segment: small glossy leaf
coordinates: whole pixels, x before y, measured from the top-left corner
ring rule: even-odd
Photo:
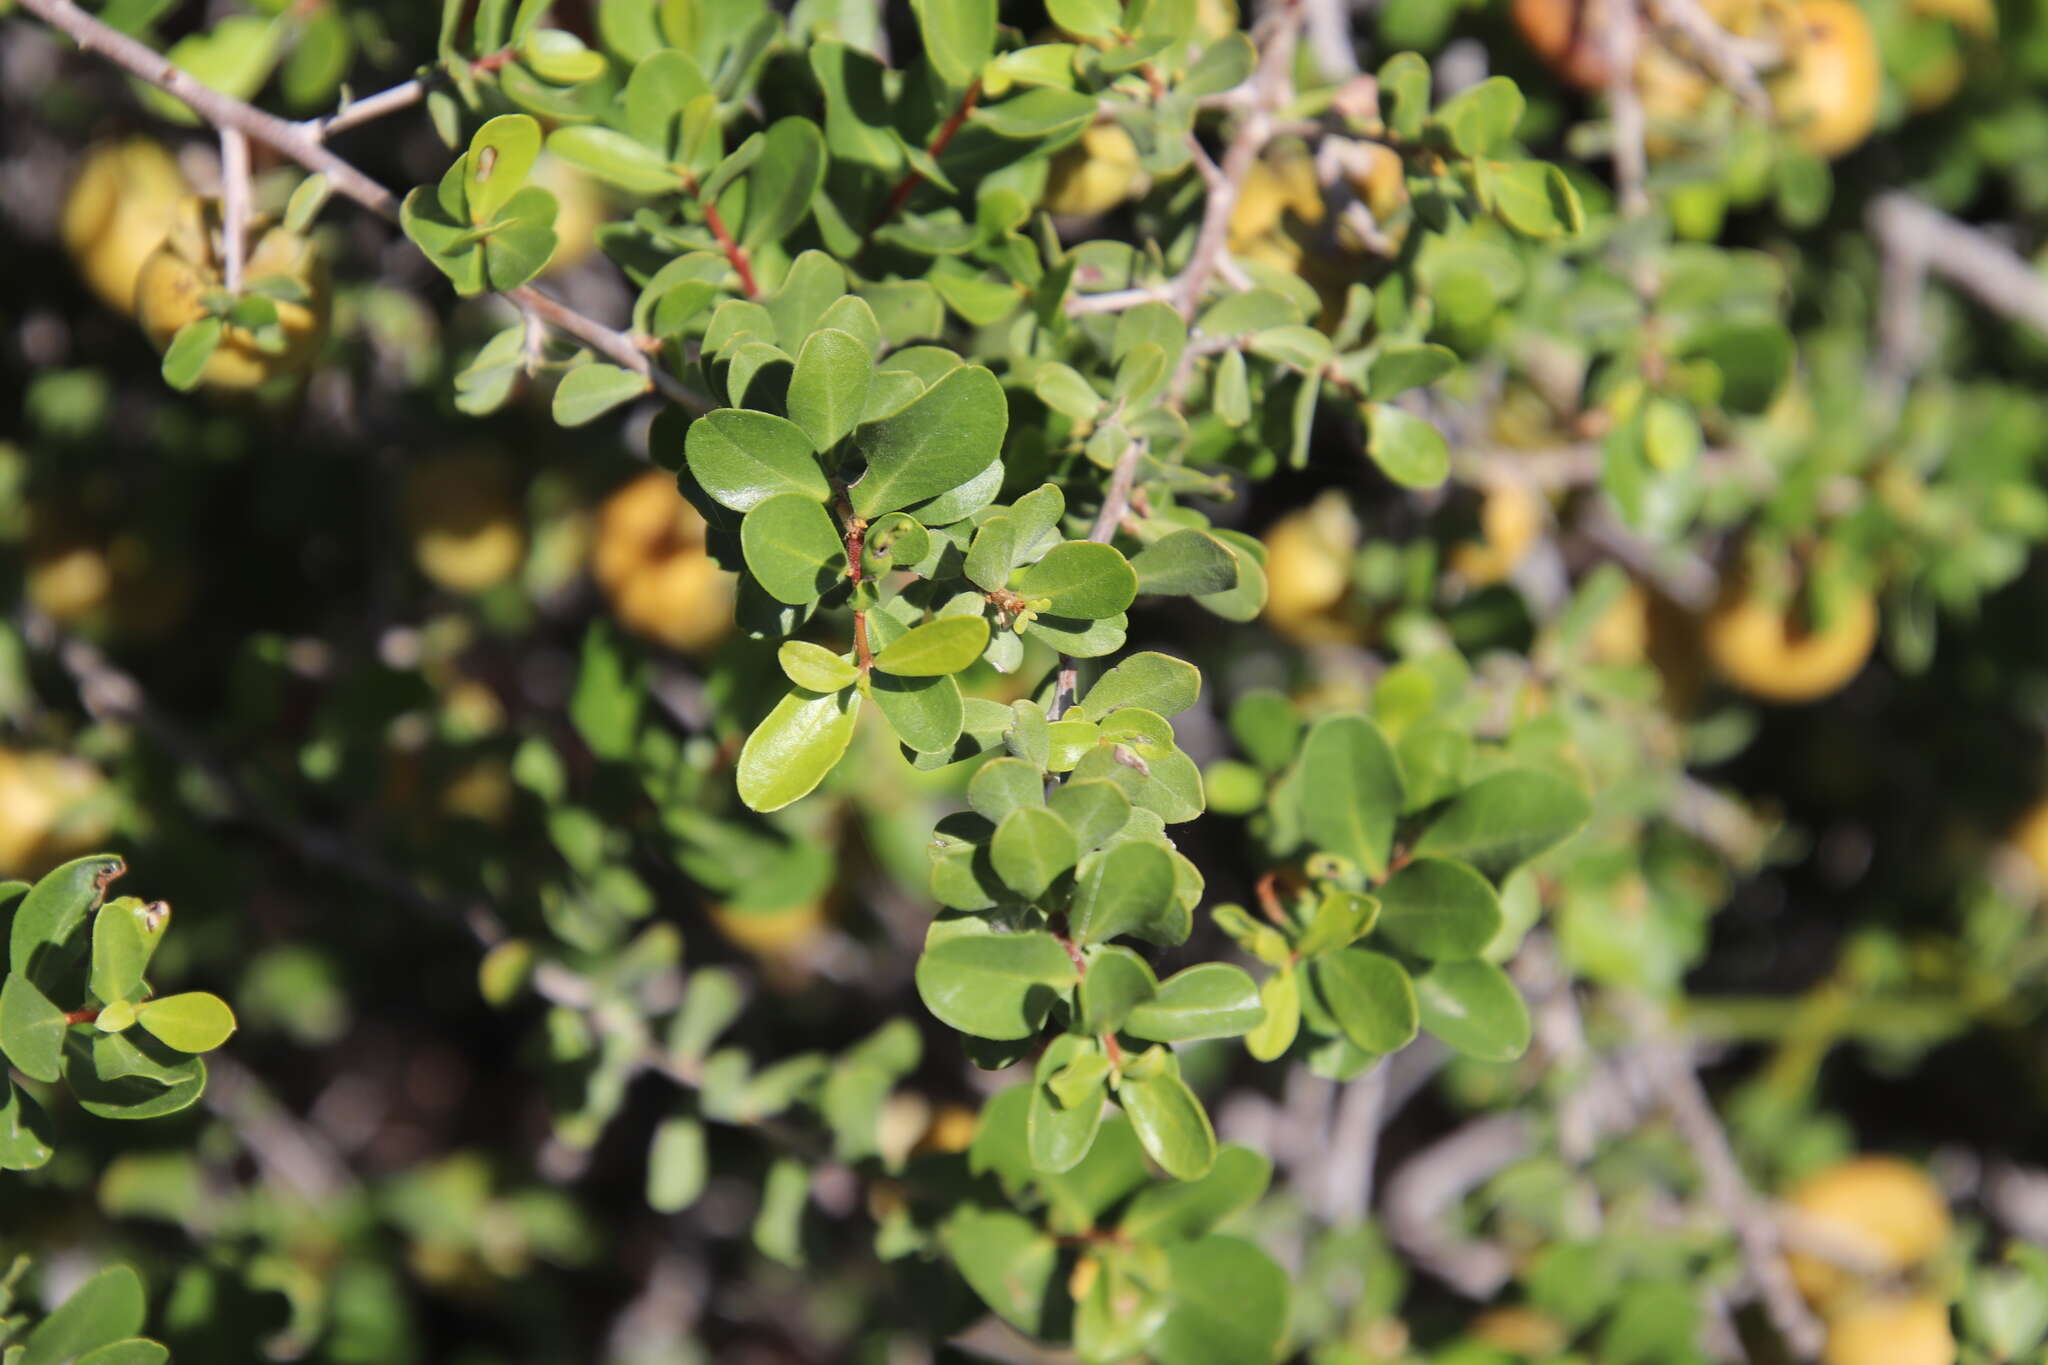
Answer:
[[[867,401],[872,370],[869,347],[844,331],[825,329],[813,333],[802,345],[789,385],[786,402],[790,419],[805,431],[817,451],[828,451],[859,423]]]
[[[134,897],[122,897],[106,904],[94,918],[92,956],[89,989],[103,1004],[127,999],[139,993],[148,964],[168,924],[171,909],[162,902],[147,904]]]
[[[1454,370],[1458,364],[1456,354],[1446,347],[1434,344],[1391,345],[1374,358],[1367,372],[1367,389],[1374,399],[1384,401],[1408,390],[1429,384]]]
[[[1367,452],[1387,477],[1405,488],[1431,489],[1441,484],[1449,473],[1449,450],[1443,434],[1428,421],[1390,404],[1375,402],[1364,405],[1369,429]]]
[[[572,125],[556,129],[546,141],[552,155],[604,182],[632,194],[655,195],[681,192],[684,182],[662,152],[625,133],[593,125]]]
[[[1059,814],[1073,832],[1080,847],[1084,851],[1096,848],[1126,827],[1133,807],[1122,789],[1107,781],[1068,781],[1057,787],[1048,798],[1048,806]]]
[[[969,783],[967,797],[970,807],[985,819],[999,825],[1013,811],[1043,804],[1045,799],[1042,775],[1035,766],[1015,758],[1003,757],[990,760],[978,769]]]
[[[524,186],[540,151],[542,138],[539,122],[526,114],[505,114],[484,123],[472,137],[464,162],[463,191],[470,221],[479,225],[497,221],[500,212]]]
[[[746,216],[738,234],[741,246],[751,248],[780,241],[806,220],[823,179],[827,155],[823,133],[808,119],[796,115],[779,119],[765,131],[762,153],[746,175]]]
[[[1089,858],[1078,879],[1070,920],[1073,937],[1080,943],[1104,942],[1119,935],[1146,930],[1167,913],[1175,894],[1175,870],[1171,854],[1164,845],[1144,839],[1117,845]]]
[[[1171,1247],[1168,1264],[1174,1307],[1149,1344],[1156,1365],[1244,1365],[1278,1358],[1288,1323],[1289,1283],[1286,1272],[1255,1244],[1238,1238],[1212,1235]]]
[[[179,328],[165,351],[161,366],[162,377],[169,386],[181,392],[188,392],[196,387],[224,337],[226,323],[219,317],[208,316],[195,319]]]
[[[949,754],[960,739],[965,725],[965,703],[958,683],[952,676],[910,677],[877,672],[871,676],[868,695],[906,747],[923,754]]]
[[[965,933],[929,942],[916,967],[916,979],[921,998],[941,1021],[962,1032],[999,1040],[1031,1037],[1042,1024],[1055,999],[1079,977],[1065,950],[1047,932],[1031,931],[1017,934]]]
[[[766,413],[729,408],[714,410],[691,424],[685,438],[685,455],[691,473],[712,498],[735,511],[746,512],[768,498],[785,492],[823,504],[831,498],[831,487],[815,456],[815,448],[808,434],[794,422]]]
[[[925,58],[936,74],[952,89],[964,89],[977,80],[994,52],[997,20],[996,0],[912,0],[912,7],[922,39]]]
[[[1263,1021],[1246,1035],[1247,1052],[1257,1061],[1273,1061],[1285,1054],[1296,1038],[1300,1022],[1300,982],[1295,968],[1289,964],[1270,976],[1260,985],[1259,998],[1265,1012]]]
[[[781,493],[762,501],[746,513],[739,535],[748,571],[774,599],[793,605],[804,605],[816,599],[847,572],[845,544],[827,512],[819,503],[800,493]]]
[[[1008,422],[1007,401],[995,376],[982,366],[961,366],[944,375],[906,406],[876,421],[866,422],[855,431],[855,442],[867,461],[868,473],[850,490],[855,513],[868,518],[932,498],[964,485],[997,463]]]
[[[1411,1042],[1418,1028],[1418,1010],[1413,983],[1399,964],[1384,955],[1353,947],[1322,956],[1309,965],[1316,993],[1347,1039],[1368,1052],[1386,1055]]]
[[[0,1103],[0,1170],[21,1171],[37,1169],[47,1163],[54,1151],[54,1133],[48,1117],[39,1104],[17,1084],[9,1080],[0,1080],[5,1087],[4,1103]]]
[[[1482,779],[1457,795],[1416,840],[1414,853],[1463,859],[1497,882],[1524,862],[1566,838],[1583,824],[1591,812],[1586,799],[1575,785],[1551,773],[1513,768]]]
[[[1024,569],[1016,578],[1014,590],[1027,599],[1046,599],[1046,611],[1058,616],[1096,620],[1122,613],[1137,596],[1138,577],[1125,557],[1112,547],[1092,541],[1067,541],[1053,547],[1040,561]]]
[[[1531,1035],[1531,1021],[1527,1007],[1515,985],[1497,965],[1483,960],[1440,963],[1414,982],[1422,1026],[1457,1051],[1485,1062],[1515,1061],[1527,1048]]]
[[[236,1020],[230,1007],[217,996],[203,992],[189,992],[151,999],[136,1008],[137,1020],[141,1027],[170,1047],[185,1053],[202,1053],[220,1047],[235,1030]]]
[[[780,809],[810,793],[838,763],[851,740],[860,705],[860,693],[850,689],[826,696],[798,688],[788,693],[751,734],[742,749],[737,768],[738,789],[742,800],[753,810],[765,812]]]
[[[1052,1237],[1020,1215],[1006,1210],[989,1210],[963,1204],[947,1220],[940,1232],[940,1243],[965,1280],[992,1312],[1024,1333],[1041,1334],[1058,1261],[1058,1248]]]
[[[1129,562],[1138,577],[1139,591],[1147,594],[1193,596],[1221,592],[1235,586],[1238,580],[1238,554],[1218,538],[1201,530],[1191,528],[1171,533],[1143,550]]]
[[[978,616],[945,616],[915,627],[875,655],[874,666],[879,671],[911,677],[934,677],[958,673],[979,659],[988,642],[988,626],[985,618]]]
[[[601,363],[590,363],[574,368],[564,375],[553,396],[552,414],[557,424],[566,427],[582,426],[617,407],[651,391],[652,383],[646,376],[622,367]]]
[[[87,1352],[136,1335],[145,1323],[146,1293],[139,1275],[126,1265],[113,1265],[90,1278],[29,1332],[19,1365],[59,1365]]]
[[[1324,718],[1309,731],[1299,755],[1301,782],[1312,796],[1302,807],[1304,832],[1316,848],[1350,859],[1375,879],[1385,875],[1395,824],[1403,807],[1403,785],[1395,755],[1376,725],[1364,716],[1343,715]]]
[[[59,1078],[64,1036],[68,1026],[64,1011],[48,999],[25,973],[10,973],[0,985],[0,1050],[22,1074],[39,1081],[54,1082]]]
[[[1216,1158],[1217,1143],[1207,1112],[1175,1070],[1168,1069],[1142,1078],[1127,1072],[1117,1087],[1117,1097],[1147,1154],[1169,1174],[1180,1180],[1197,1180],[1209,1172]]]
[[[1049,1044],[1035,1065],[1027,1132],[1031,1163],[1037,1171],[1059,1173],[1071,1170],[1086,1157],[1100,1126],[1106,1101],[1108,1064],[1093,1040],[1066,1033]]]
[[[1200,696],[1201,673],[1193,664],[1167,655],[1148,651],[1132,655],[1105,672],[1081,698],[1089,715],[1098,719],[1121,707],[1138,707],[1169,718],[1192,707]]]
[[[811,642],[793,640],[784,642],[778,649],[777,658],[784,673],[796,687],[819,693],[831,693],[853,684],[859,678],[859,670],[853,663],[828,649]]]
[[[1133,1008],[1124,1026],[1134,1036],[1160,1042],[1179,1042],[1240,1036],[1259,1026],[1266,1014],[1256,985],[1242,969],[1226,963],[1212,962],[1191,966],[1160,983],[1152,999]]]
[[[1130,949],[1113,945],[1100,948],[1091,955],[1079,991],[1082,1020],[1089,1032],[1100,1034],[1114,1033],[1124,1028],[1132,1013],[1153,999],[1159,985],[1148,964]]]
[[[1486,879],[1464,862],[1420,856],[1398,871],[1377,891],[1382,908],[1376,931],[1402,951],[1442,961],[1477,957],[1500,929],[1502,918],[1498,893]]]
[[[1045,806],[1027,806],[1012,811],[999,823],[990,845],[990,858],[996,872],[1008,888],[1023,900],[1036,900],[1050,887],[1055,879],[1072,868],[1081,854],[1074,836],[1062,818]]]

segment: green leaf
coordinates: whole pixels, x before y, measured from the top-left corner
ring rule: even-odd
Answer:
[[[54,1131],[44,1110],[25,1090],[11,1081],[5,1081],[6,1095],[4,1104],[0,1104],[0,1170],[21,1171],[37,1169],[46,1164],[54,1152]]]
[[[1583,208],[1569,181],[1557,166],[1541,161],[1522,161],[1485,169],[1481,180],[1491,199],[1493,210],[1503,222],[1520,234],[1540,241],[1575,236],[1583,229]]]
[[[606,71],[607,65],[602,55],[587,48],[572,32],[553,28],[536,28],[526,34],[519,46],[526,63],[541,79],[555,85],[571,85],[594,79]]]
[[[753,731],[742,748],[737,769],[738,790],[743,802],[760,813],[777,810],[809,794],[840,761],[851,739],[859,711],[860,692],[850,689],[824,696],[799,688],[791,690]]]
[[[1131,655],[1103,674],[1080,699],[1090,716],[1099,719],[1122,707],[1137,707],[1169,718],[1193,707],[1200,695],[1201,673],[1193,664],[1156,652],[1146,651]]]
[[[783,643],[778,650],[777,657],[785,675],[799,688],[818,693],[831,693],[853,684],[859,677],[859,671],[854,664],[828,649],[811,642],[791,640]]]
[[[123,896],[105,905],[94,918],[92,954],[89,988],[96,999],[108,1004],[138,996],[151,958],[168,924],[171,909],[162,902],[146,904],[137,898]]]
[[[73,1032],[66,1034],[63,1077],[83,1110],[98,1117],[127,1121],[140,1121],[179,1112],[196,1103],[204,1089],[207,1074],[202,1060],[195,1056],[180,1056],[138,1030],[119,1034]]]
[[[1101,411],[1104,400],[1080,373],[1068,366],[1057,362],[1047,362],[1039,366],[1033,384],[1033,392],[1050,408],[1076,421],[1091,420]]]
[[[1025,90],[996,104],[978,106],[971,116],[973,123],[1000,137],[1009,139],[1049,141],[1071,134],[1086,126],[1094,118],[1097,107],[1095,99],[1078,91],[1050,86],[1040,86]]]
[[[1143,549],[1129,563],[1137,576],[1139,591],[1146,594],[1192,596],[1221,592],[1235,586],[1239,578],[1238,553],[1210,533],[1191,528],[1171,533]]]
[[[1096,620],[1118,615],[1134,601],[1138,585],[1137,575],[1122,554],[1110,546],[1090,541],[1067,541],[1053,547],[1040,561],[1024,569],[1017,577],[1014,588],[1024,598],[1049,602],[1045,610],[1057,616]]]
[[[1058,815],[1045,806],[1028,806],[1013,810],[999,823],[990,845],[990,858],[995,871],[1009,889],[1025,901],[1033,901],[1045,893],[1055,879],[1072,868],[1081,854],[1072,832]]]
[[[1277,1359],[1285,1337],[1289,1310],[1289,1281],[1285,1271],[1254,1243],[1233,1237],[1210,1236],[1171,1247],[1167,1266],[1175,1305],[1150,1342],[1150,1354],[1157,1365],[1257,1365]]]
[[[1108,1063],[1093,1040],[1067,1033],[1051,1042],[1036,1062],[1026,1131],[1031,1163],[1037,1171],[1056,1173],[1070,1171],[1086,1157],[1100,1127],[1107,1096]]]
[[[136,1007],[137,1020],[143,1028],[168,1046],[185,1053],[202,1053],[220,1047],[236,1029],[235,1015],[225,1001],[207,992],[189,992],[152,999]]]
[[[822,504],[831,498],[831,487],[814,454],[816,448],[805,430],[790,420],[767,413],[729,408],[713,410],[689,425],[685,438],[685,456],[690,472],[710,496],[725,507],[744,513],[777,494],[794,494]]]
[[[1082,1021],[1089,1032],[1100,1035],[1118,1032],[1134,1011],[1153,999],[1158,983],[1149,965],[1131,949],[1113,945],[1100,948],[1091,954],[1079,990]]]
[[[1422,1026],[1456,1051],[1486,1062],[1502,1063],[1515,1060],[1524,1053],[1531,1039],[1531,1021],[1526,1005],[1511,979],[1498,966],[1483,960],[1440,963],[1414,982]]]
[[[1414,489],[1431,489],[1441,484],[1449,473],[1449,450],[1442,433],[1428,421],[1389,404],[1375,402],[1363,405],[1369,428],[1367,452],[1387,477],[1401,486]]]
[[[914,677],[933,677],[958,673],[979,659],[988,642],[988,623],[982,616],[945,616],[915,627],[874,656],[874,667],[881,672]]]
[[[868,694],[903,744],[918,753],[949,754],[962,736],[965,723],[965,703],[958,683],[952,676],[912,677],[875,672],[870,678]]]
[[[1160,983],[1152,1000],[1133,1008],[1124,1027],[1134,1036],[1158,1042],[1179,1042],[1240,1036],[1259,1026],[1266,1016],[1256,984],[1240,967],[1211,961],[1186,968]]]
[[[1300,982],[1295,967],[1286,966],[1261,983],[1259,994],[1265,1013],[1263,1022],[1245,1036],[1247,1051],[1257,1061],[1273,1061],[1285,1054],[1297,1037],[1300,1021]]]
[[[1041,1334],[1058,1261],[1058,1248],[1053,1238],[1020,1215],[1006,1210],[988,1210],[965,1204],[954,1211],[940,1230],[940,1243],[965,1280],[991,1311],[1021,1331],[1034,1336]],[[927,0],[927,9],[944,0]]]
[[[1209,1173],[1197,1180],[1155,1184],[1139,1191],[1129,1204],[1118,1225],[1119,1235],[1137,1242],[1185,1241],[1203,1237],[1234,1215],[1255,1204],[1270,1183],[1273,1163],[1263,1153],[1234,1144],[1221,1147]]]
[[[786,1266],[797,1267],[804,1263],[802,1236],[802,1216],[810,1195],[811,1173],[804,1161],[794,1157],[782,1157],[770,1164],[752,1231],[754,1245],[763,1255]]]
[[[1373,399],[1384,401],[1406,391],[1432,383],[1457,368],[1457,354],[1444,346],[1434,344],[1390,345],[1374,358],[1367,372],[1367,388]]]
[[[1433,121],[1447,133],[1453,147],[1464,156],[1477,158],[1491,155],[1511,138],[1526,106],[1526,100],[1511,79],[1496,75],[1469,87],[1447,100],[1436,110]]]
[[[197,386],[224,336],[226,324],[220,317],[208,316],[193,320],[178,329],[165,351],[161,366],[162,377],[169,386],[181,392],[189,392]]]
[[[1073,833],[1080,848],[1085,851],[1097,847],[1125,828],[1129,821],[1132,808],[1128,795],[1110,781],[1068,781],[1057,787],[1048,798],[1048,806],[1060,816]]]
[[[1380,913],[1380,904],[1372,897],[1342,889],[1333,889],[1325,892],[1308,927],[1296,944],[1296,951],[1301,958],[1308,958],[1349,945],[1373,926]]]
[[[999,382],[988,368],[962,365],[951,370],[908,405],[880,419],[862,424],[855,432],[855,442],[867,461],[868,472],[850,491],[855,512],[866,519],[942,495],[967,483],[997,463],[1008,423],[1007,402]],[[927,524],[941,524],[926,516]]]
[[[823,134],[809,119],[791,115],[778,120],[765,131],[762,154],[746,175],[746,214],[738,235],[741,247],[750,249],[782,241],[808,217],[823,179],[827,155]]]
[[[1459,960],[1477,957],[1498,932],[1503,919],[1498,894],[1486,878],[1464,862],[1420,856],[1395,873],[1377,892],[1382,908],[1376,930],[1402,951],[1433,960]]]
[[[553,396],[552,415],[557,424],[564,427],[582,426],[618,406],[652,391],[652,383],[646,376],[622,367],[594,362],[578,366],[564,375]]]
[[[1303,803],[1302,822],[1309,841],[1320,850],[1347,858],[1375,879],[1385,876],[1395,825],[1403,806],[1403,785],[1395,754],[1374,722],[1358,714],[1326,717],[1309,731],[1299,755],[1301,782],[1312,797]]]
[[[543,144],[539,122],[525,114],[505,114],[485,122],[473,136],[464,159],[462,189],[470,223],[477,225],[492,223],[525,185]]]
[[[822,506],[802,493],[779,493],[760,502],[745,514],[739,533],[747,570],[774,599],[793,605],[808,604],[830,588],[847,572],[846,548],[833,521]]]
[[[1117,845],[1086,860],[1078,879],[1069,921],[1073,938],[1083,944],[1102,942],[1123,934],[1143,931],[1164,916],[1174,901],[1175,870],[1171,854],[1163,844],[1145,839]]]
[[[1718,403],[1727,411],[1754,415],[1767,409],[1790,374],[1797,349],[1792,336],[1780,321],[1716,320],[1688,334],[1680,354],[1710,362],[1722,376]]]
[[[1457,795],[1420,835],[1413,850],[1417,855],[1457,858],[1472,864],[1495,882],[1576,831],[1589,817],[1591,807],[1577,787],[1560,776],[1532,769],[1509,769],[1482,779]]]
[[[677,1116],[664,1121],[656,1130],[647,1161],[646,1196],[649,1206],[659,1213],[674,1214],[690,1207],[702,1192],[707,1177],[707,1157],[704,1125],[692,1116]]]
[[[65,1012],[47,998],[26,974],[11,972],[0,986],[0,1050],[16,1068],[31,1079],[54,1083],[59,1078],[64,1035],[68,1027]]]
[[[853,430],[860,420],[868,398],[872,368],[868,346],[844,331],[826,329],[815,332],[806,340],[798,356],[785,402],[791,420],[805,431],[817,451],[827,451]]]
[[[1232,348],[1225,351],[1218,363],[1213,380],[1212,405],[1216,417],[1228,426],[1239,427],[1249,420],[1252,412],[1252,402],[1249,388],[1247,367],[1241,350]]]
[[[926,62],[945,84],[955,90],[964,89],[976,81],[994,53],[997,21],[995,0],[912,0],[912,9],[919,27]]]
[[[993,824],[1000,824],[1013,811],[1043,804],[1045,796],[1041,773],[1035,766],[1015,758],[994,758],[981,766],[970,780],[967,797],[971,809]]]
[[[560,127],[547,137],[548,151],[561,161],[628,193],[642,195],[657,195],[680,192],[684,183],[662,152],[623,132],[588,124]]]
[[[16,1365],[59,1365],[87,1352],[136,1335],[143,1328],[146,1312],[146,1293],[139,1275],[127,1265],[113,1265],[90,1278],[28,1333],[25,1350]]]
[[[1197,1180],[1208,1173],[1216,1160],[1217,1142],[1206,1110],[1174,1069],[1162,1069],[1156,1074],[1140,1077],[1127,1070],[1117,1087],[1117,1097],[1147,1154],[1165,1171],[1179,1180]]]
[[[1027,1038],[1036,1033],[1058,996],[1079,977],[1065,950],[1047,932],[1031,931],[1011,934],[989,932],[961,933],[929,942],[916,967],[916,980],[921,998],[937,1018],[962,1032],[993,1039]]]
[[[169,1360],[169,1349],[158,1342],[146,1338],[133,1337],[102,1346],[78,1358],[77,1365],[162,1365]]]
[[[1413,985],[1406,971],[1392,958],[1353,946],[1317,958],[1308,966],[1316,992],[1347,1039],[1368,1052],[1387,1055],[1412,1041],[1418,1029],[1418,1008]]]

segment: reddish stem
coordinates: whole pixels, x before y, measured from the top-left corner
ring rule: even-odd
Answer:
[[[838,509],[845,523],[845,548],[848,560],[848,579],[857,588],[863,581],[862,561],[867,523],[853,513],[850,502],[842,487],[838,501]],[[857,609],[852,613],[857,666],[864,675],[872,669],[872,655],[866,627],[865,610]]]
[[[744,294],[750,299],[758,298],[759,290],[745,252],[729,232],[715,206],[708,201],[703,204],[705,222],[737,274]]]
[[[97,1008],[90,1008],[68,1012],[64,1017],[67,1025],[73,1025],[93,1022],[100,1016],[101,1010]]]
[[[1284,930],[1293,927],[1277,893],[1278,871],[1268,871],[1259,878],[1255,886],[1255,893],[1263,913],[1276,926]]]
[[[939,129],[926,149],[929,157],[936,162],[976,106],[981,92],[980,80],[970,85],[956,110]],[[870,233],[878,229],[897,214],[923,179],[922,173],[913,167],[895,186],[884,208],[870,228]]]

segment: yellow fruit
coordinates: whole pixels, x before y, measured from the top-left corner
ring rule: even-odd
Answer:
[[[1540,494],[1523,483],[1510,482],[1496,485],[1487,491],[1480,510],[1481,542],[1463,542],[1453,547],[1449,559],[1450,566],[1474,587],[1494,584],[1506,579],[1521,562],[1540,533],[1548,516],[1548,505]]]
[[[1405,164],[1401,156],[1391,148],[1375,143],[1364,145],[1368,164],[1363,174],[1353,176],[1353,187],[1377,223],[1384,226],[1397,215],[1409,200]]]
[[[300,375],[309,369],[325,336],[329,310],[329,281],[324,261],[312,241],[276,226],[258,236],[244,264],[244,286],[271,276],[285,276],[296,282],[307,295],[305,302],[277,302],[278,321],[284,337],[283,349],[274,353],[261,349],[253,333],[233,326],[227,329],[203,371],[203,382],[225,389],[251,389],[278,377]],[[178,219],[161,246],[145,261],[136,288],[137,317],[153,344],[164,350],[182,327],[206,315],[205,294],[223,285],[216,226],[205,204],[190,197],[180,207]]]
[[[2048,797],[2036,802],[2018,821],[2009,836],[2009,840],[2034,868],[2037,880],[2043,888],[2048,888]]]
[[[1282,635],[1303,643],[1356,640],[1357,631],[1339,610],[1350,589],[1353,558],[1360,534],[1354,514],[1341,494],[1333,491],[1309,505],[1274,522],[1264,537],[1269,594],[1264,613],[1268,625]]]
[[[479,760],[464,767],[446,784],[441,793],[441,810],[446,816],[469,819],[491,826],[504,826],[512,811],[516,794],[509,766],[500,759],[488,758]]]
[[[1787,69],[1777,78],[1774,98],[1779,117],[1807,149],[1829,158],[1840,156],[1861,143],[1873,130],[1879,109],[1881,70],[1875,35],[1861,8],[1851,0],[1802,0],[1794,12]]]
[[[767,910],[736,909],[722,904],[711,905],[708,910],[709,917],[724,936],[738,947],[762,957],[774,958],[792,955],[814,941],[829,921],[823,900],[786,908]]]
[[[516,572],[524,558],[526,541],[511,467],[501,456],[489,451],[464,451],[433,457],[406,470],[402,495],[402,517],[419,570],[437,585],[454,592],[478,592],[502,582]]]
[[[26,583],[27,594],[36,607],[60,625],[76,625],[98,613],[112,595],[113,574],[102,546],[89,540],[64,538],[50,540],[35,536],[30,542]]]
[[[1823,1365],[1953,1365],[1958,1356],[1947,1305],[1927,1296],[1874,1298],[1851,1304],[1829,1319]]]
[[[600,510],[591,568],[623,625],[637,633],[683,651],[700,651],[717,643],[731,630],[735,576],[718,567],[705,550],[706,527],[701,517],[680,494],[671,475],[652,470],[618,489]]]
[[[1511,20],[1529,48],[1559,79],[1585,92],[1602,91],[1607,81],[1606,38],[1600,26],[1594,22],[1593,7],[1582,0],[1512,0]]]
[[[61,228],[64,245],[87,282],[108,306],[127,314],[135,308],[137,282],[146,259],[161,245],[190,189],[172,156],[156,142],[139,137],[95,148],[86,155],[64,205]]]
[[[1858,1157],[1827,1168],[1794,1186],[1784,1200],[1815,1237],[1836,1241],[1880,1274],[1897,1274],[1926,1260],[1946,1245],[1952,1230],[1946,1202],[1926,1175],[1908,1163],[1889,1157]],[[1852,1272],[1819,1257],[1795,1253],[1788,1256],[1788,1266],[1803,1295],[1817,1304],[1833,1299],[1855,1283]]]
[[[1718,673],[1734,686],[1762,700],[1788,704],[1812,701],[1835,693],[1859,672],[1868,659],[1877,636],[1878,618],[1875,602],[1868,593],[1858,593],[1839,602],[1826,630],[1810,630],[1797,619],[1792,608],[1768,602],[1739,584],[1727,592],[1705,621],[1703,635],[1708,658]]]
[[[193,575],[188,563],[132,532],[108,536],[62,510],[32,505],[26,560],[26,588],[30,601],[57,624],[96,632],[111,627],[127,635],[152,638],[167,634],[182,622],[193,598]]]
[[[914,1150],[919,1154],[949,1154],[966,1150],[971,1144],[978,1130],[979,1116],[976,1110],[958,1104],[946,1104],[938,1110]]]
[[[1598,662],[1617,665],[1633,664],[1642,660],[1648,651],[1651,634],[1650,599],[1640,585],[1632,583],[1607,609],[1593,627],[1588,640],[1589,653]]]
[[[99,771],[90,764],[56,752],[0,749],[0,876],[34,876],[67,859],[82,855],[103,842],[112,827],[101,798],[106,783]]]
[[[1139,151],[1125,129],[1113,123],[1097,123],[1088,128],[1078,141],[1057,154],[1050,165],[1041,206],[1057,216],[1089,217],[1103,213],[1130,198],[1140,178]]]
[[[1569,1334],[1561,1323],[1548,1315],[1527,1307],[1503,1306],[1482,1312],[1472,1323],[1471,1335],[1480,1342],[1514,1354],[1537,1360],[1551,1360],[1561,1353],[1569,1342]]]

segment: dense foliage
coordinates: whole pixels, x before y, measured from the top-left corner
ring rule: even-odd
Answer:
[[[0,877],[0,1049],[4,1363],[1140,1360],[1166,1365],[2048,1361],[2048,1051],[2048,806],[2041,797],[2048,282],[2023,255],[2043,239],[2048,14],[2022,0],[1265,0],[1240,17],[1229,0],[443,0],[15,0],[0,29],[6,398],[21,418],[0,451]]]

